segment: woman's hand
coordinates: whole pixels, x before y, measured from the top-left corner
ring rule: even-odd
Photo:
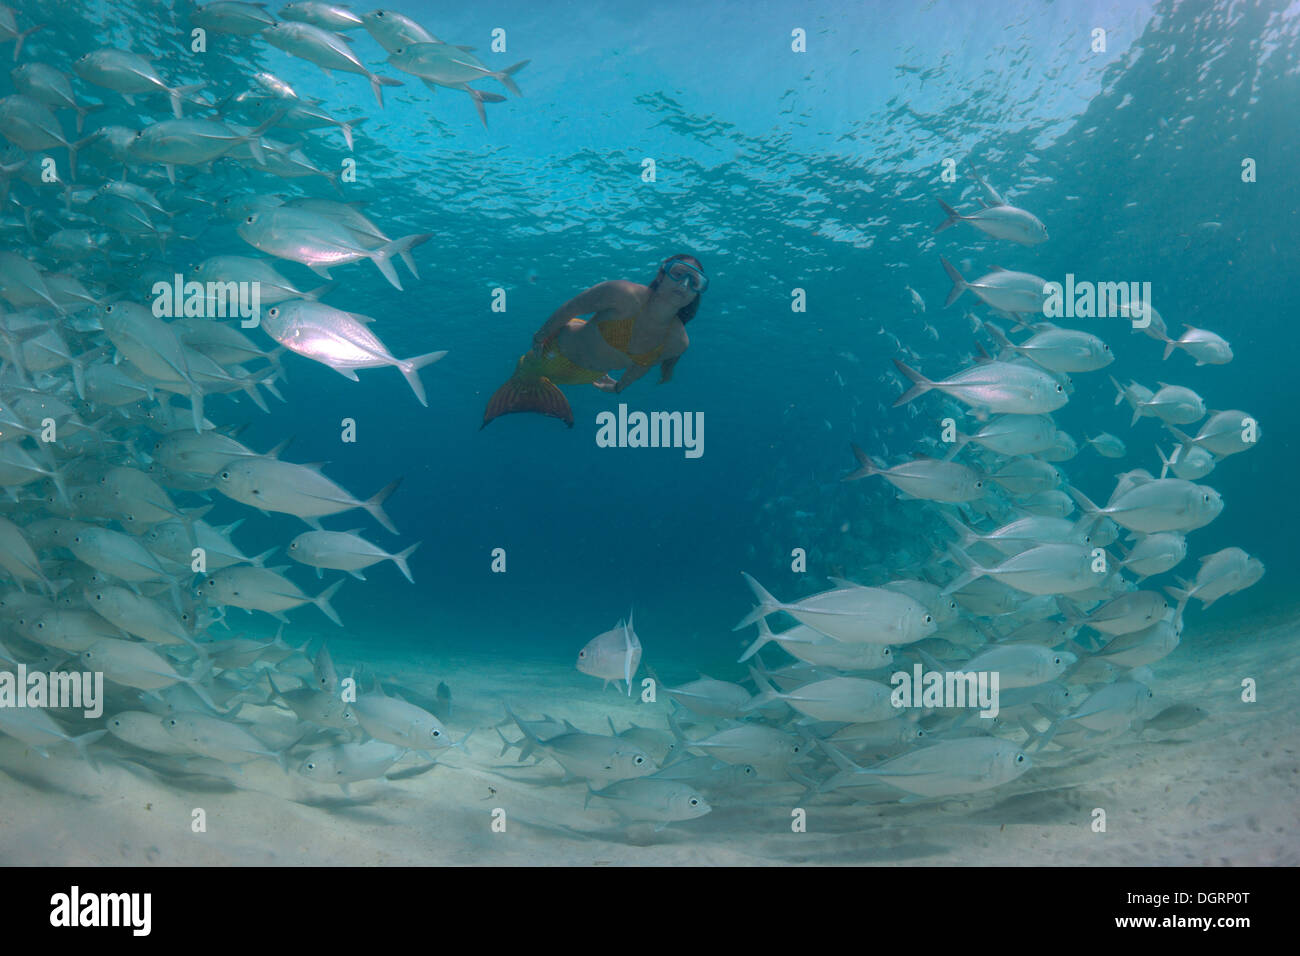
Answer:
[[[602,377],[591,384],[603,391],[611,393],[617,393],[619,384],[617,381],[607,374]]]
[[[554,341],[559,332],[550,332],[545,327],[533,336],[533,343],[532,354],[536,357],[540,357]]]

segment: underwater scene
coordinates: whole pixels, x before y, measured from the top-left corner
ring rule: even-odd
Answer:
[[[1284,2],[887,2],[435,3],[29,0],[0,7],[0,857],[6,865],[1296,865],[1300,860],[1298,405],[1294,300],[1300,5]]]

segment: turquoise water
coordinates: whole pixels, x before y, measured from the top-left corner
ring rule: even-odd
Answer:
[[[340,670],[376,658],[397,674],[405,657],[508,670],[522,660],[569,668],[586,642],[632,612],[647,662],[675,683],[697,674],[744,681],[737,657],[754,633],[731,630],[753,605],[744,570],[785,601],[823,590],[830,574],[872,583],[914,575],[951,538],[933,510],[877,478],[840,482],[856,465],[849,442],[893,465],[934,444],[944,401],[931,395],[899,409],[894,357],[936,379],[965,368],[977,347],[968,312],[1009,327],[968,294],[947,310],[943,255],[970,280],[998,266],[1049,278],[1147,282],[1173,336],[1186,324],[1211,329],[1232,343],[1231,364],[1199,366],[1112,318],[1073,322],[1108,341],[1117,359],[1105,371],[1073,374],[1075,392],[1054,418],[1082,447],[1057,469],[1099,503],[1124,469],[1158,469],[1173,442],[1150,418],[1132,427],[1106,376],[1192,387],[1211,409],[1244,408],[1260,423],[1259,447],[1226,459],[1205,479],[1226,501],[1221,516],[1190,535],[1188,560],[1153,584],[1194,576],[1198,558],[1234,545],[1265,563],[1262,581],[1207,608],[1190,605],[1180,655],[1195,655],[1200,634],[1245,633],[1294,609],[1297,578],[1295,339],[1289,320],[1299,188],[1291,175],[1297,96],[1297,10],[1280,3],[581,3],[440,4],[394,0],[392,7],[498,69],[529,59],[515,78],[524,95],[489,104],[484,128],[468,97],[397,72],[365,30],[351,34],[362,63],[402,80],[379,110],[363,77],[322,71],[255,38],[209,34],[207,53],[189,53],[186,4],[16,3],[20,27],[49,23],[23,43],[22,57],[61,66],[102,45],[152,54],[158,72],[217,103],[251,88],[253,74],[268,70],[338,118],[362,118],[351,154],[335,129],[288,134],[322,170],[354,158],[358,177],[340,190],[393,236],[430,232],[399,292],[366,262],[336,267],[330,305],[370,316],[394,356],[449,351],[421,375],[430,405],[422,408],[393,369],[362,370],[357,382],[290,354],[269,413],[214,397],[207,416],[261,452],[292,436],[291,461],[326,461],[329,476],[362,499],[400,475],[404,482],[387,506],[399,536],[355,514],[325,520],[395,551],[421,541],[410,563],[414,586],[386,563],[338,591]],[[583,386],[565,387],[576,425],[512,414],[480,430],[483,408],[552,310],[605,279],[650,283],[661,260],[680,251],[698,257],[710,279],[671,384],[649,375],[617,397]],[[116,261],[81,266],[86,285],[139,301],[153,279],[215,255],[254,255],[231,223],[191,204],[169,219],[178,236],[165,246],[115,237]],[[703,413],[705,450],[598,448],[596,415],[623,402],[634,410]],[[986,237],[965,224],[936,235],[940,198],[967,213],[977,207],[974,167],[1010,201],[1045,222],[1052,238],[1032,248]],[[281,181],[248,164],[220,158],[211,168],[180,168],[180,194],[210,200],[245,191],[341,198],[323,177]],[[39,246],[19,225],[27,214],[42,232],[63,223],[58,190],[14,182],[6,211],[5,248],[27,255]],[[284,545],[306,528],[292,515],[260,515],[217,495],[210,524],[248,518],[237,539],[247,555]],[[165,97],[125,104],[119,94],[74,79],[79,98],[105,103],[85,128],[167,118]],[[332,627],[313,607],[292,610],[285,638],[295,645]],[[1105,460],[1081,444],[1103,430],[1123,437],[1129,454]],[[121,172],[88,149],[80,162],[90,187]],[[313,595],[337,576],[295,565],[288,575]],[[273,619],[229,611],[237,630],[273,635]],[[531,709],[567,697],[549,669]],[[304,289],[324,282],[298,264],[276,263]],[[162,190],[161,166],[132,168],[132,179]],[[596,681],[573,670],[573,686],[585,697]],[[356,421],[357,442],[340,441],[342,420]],[[807,552],[807,572],[791,570],[794,548]],[[493,29],[505,30],[506,51],[491,51]],[[506,573],[491,570],[496,548],[506,550]],[[1245,158],[1254,160],[1258,181],[1241,181]],[[806,35],[806,52],[791,51],[793,29]],[[1106,30],[1105,51],[1092,50],[1094,28]],[[794,289],[805,290],[806,310],[791,309]]]

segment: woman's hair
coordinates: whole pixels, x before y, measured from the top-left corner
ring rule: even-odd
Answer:
[[[688,254],[677,254],[667,258],[649,287],[652,291],[658,288],[664,273],[663,266],[668,265],[675,261],[683,261],[694,266],[703,272],[702,262]],[[702,296],[697,294],[691,302],[677,312],[677,318],[685,325],[696,313]]]

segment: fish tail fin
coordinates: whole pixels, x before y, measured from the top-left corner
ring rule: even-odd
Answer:
[[[362,505],[378,523],[391,533],[398,534],[397,529],[383,509],[383,504],[399,486],[403,479],[399,477],[387,485]]]
[[[521,376],[517,368],[515,374],[494,393],[485,410],[481,429],[501,415],[519,412],[533,412],[562,420],[571,429],[574,423],[572,410],[562,391],[548,378],[544,376],[533,378]]]
[[[979,537],[973,530],[957,517],[944,509],[939,510],[940,517],[960,536],[959,547],[966,549],[978,541]]]
[[[1185,459],[1187,455],[1196,445],[1195,440],[1184,432],[1172,425],[1166,424],[1165,427],[1181,444],[1179,452],[1179,457]]]
[[[1180,621],[1187,604],[1192,596],[1191,590],[1187,588],[1178,588],[1171,586],[1166,586],[1164,590],[1177,601],[1174,620]]]
[[[1047,729],[1041,733],[1031,735],[1031,739],[1027,741],[1025,749],[1028,750],[1032,749],[1035,752],[1041,752],[1053,738],[1061,727],[1062,719],[1050,719],[1051,721]]]
[[[399,370],[405,378],[422,406],[428,407],[426,394],[418,374],[419,369],[438,361],[448,354],[446,350],[441,350],[413,357],[399,362],[398,366]]]
[[[278,550],[278,546],[275,546],[255,556],[250,559],[250,564],[256,567],[261,568],[265,566],[265,562],[274,552]]]
[[[505,756],[511,747],[515,745],[506,738],[498,726],[496,730],[503,743],[502,749],[498,755],[498,759]]]
[[[100,739],[107,734],[108,730],[98,730],[70,738],[69,739],[79,754],[97,773],[100,768],[88,749],[89,745]]]
[[[943,588],[941,592],[945,596],[962,589],[975,580],[986,575],[988,570],[980,566],[962,550],[954,545],[948,548],[948,555],[963,569],[963,573]]]
[[[1079,490],[1072,486],[1067,486],[1067,491],[1083,511],[1087,514],[1093,516],[1097,516],[1101,514],[1101,510]]]
[[[384,108],[382,89],[385,86],[393,87],[398,86],[403,86],[404,82],[393,78],[380,76],[371,72],[367,72],[366,75],[369,81],[375,97],[380,108]]]
[[[747,712],[756,710],[782,699],[782,695],[770,682],[763,673],[752,665],[748,670],[750,677],[754,682],[759,692],[747,703],[740,710]]]
[[[893,359],[894,363],[897,369],[902,373],[913,383],[913,387],[904,392],[893,404],[893,408],[906,404],[933,388],[935,384],[918,372],[910,368],[898,359]]]
[[[748,573],[742,572],[743,577],[750,587],[760,604],[748,614],[734,627],[732,631],[739,630],[752,624],[781,608],[781,603]]]
[[[1066,623],[1076,627],[1086,623],[1086,617],[1081,612],[1080,607],[1063,595],[1058,595],[1055,602]]]
[[[1179,449],[1175,449],[1173,458],[1166,456],[1158,444],[1155,446],[1158,455],[1162,463],[1162,469],[1160,475],[1161,480],[1165,478],[1177,457]]]
[[[26,38],[36,32],[45,28],[48,24],[39,24],[26,30],[17,33],[13,57],[14,62],[18,62],[21,49]]]
[[[529,59],[525,59],[493,75],[513,94],[522,97],[522,93],[512,78],[514,74],[518,72],[532,61]]]
[[[993,323],[989,322],[984,325],[986,330],[997,346],[1003,350],[1016,351],[1016,347],[1002,330]]]
[[[1124,400],[1125,394],[1125,390],[1118,380],[1112,375],[1109,378],[1116,390],[1116,396],[1114,401],[1114,405],[1117,406]]]
[[[399,291],[404,291],[391,261],[391,257],[408,251],[412,248],[423,243],[432,237],[431,233],[413,234],[393,240],[368,253],[369,256],[384,277]]]
[[[855,480],[873,475],[881,471],[860,447],[851,442],[851,448],[860,466],[856,470],[841,478],[841,481]]]
[[[933,234],[937,234],[951,227],[961,221],[964,217],[941,199],[937,199],[948,218],[933,230]]]
[[[852,761],[840,750],[825,740],[817,740],[818,744],[841,772],[853,773],[862,769]]]
[[[951,306],[964,292],[968,287],[967,283],[955,267],[944,258],[940,257],[941,264],[953,284],[945,302],[945,308]]]
[[[1162,356],[1162,360],[1167,360],[1178,346],[1177,342],[1166,337],[1165,340],[1165,348]]]
[[[681,753],[685,754],[685,748],[689,746],[690,742],[681,727],[676,717],[676,711],[668,713],[667,721],[670,730],[673,735],[675,742],[679,747]]]
[[[768,625],[765,617],[760,617],[757,622],[759,632],[759,636],[750,646],[739,659],[737,663],[742,663],[748,660],[752,657],[764,646],[773,640],[775,636]]]
[[[413,577],[408,566],[407,560],[412,553],[420,546],[421,542],[417,542],[401,552],[390,557],[410,583],[414,583]]]
[[[506,712],[509,717],[515,724],[529,742],[534,745],[539,745],[541,741],[534,732],[528,728],[510,706],[508,702],[503,701]],[[520,760],[524,759],[524,754],[521,748]]]
[[[183,118],[182,103],[185,98],[197,92],[205,87],[207,82],[178,87],[168,90],[173,115],[177,119]]]
[[[335,583],[311,600],[318,608],[338,626],[343,626],[341,619],[330,603],[330,600],[346,580],[341,578]]]
[[[77,159],[78,151],[93,141],[99,138],[99,131],[67,145],[69,159],[69,173],[71,181],[75,181],[77,177]]]

